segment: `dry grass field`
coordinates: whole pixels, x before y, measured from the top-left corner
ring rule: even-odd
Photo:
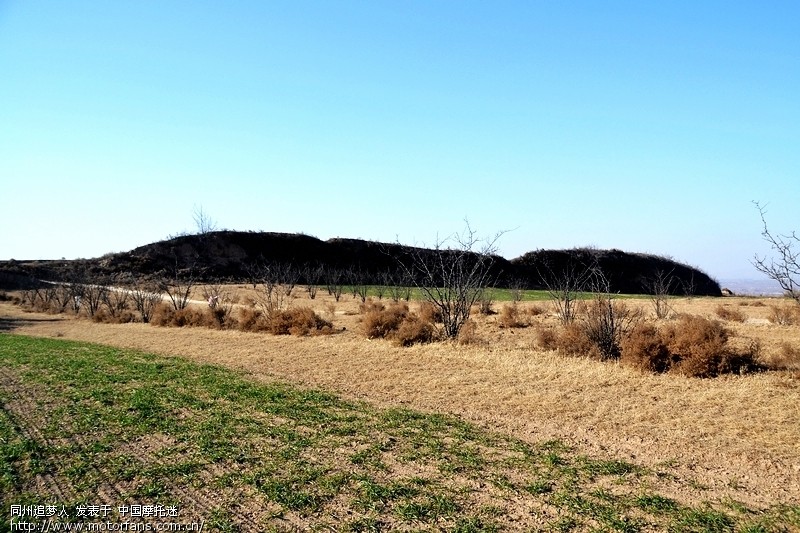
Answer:
[[[567,356],[537,347],[538,330],[558,327],[548,302],[525,302],[518,304],[529,327],[499,327],[502,313],[476,316],[476,329],[471,343],[432,343],[403,348],[384,340],[366,340],[361,325],[360,301],[345,293],[337,303],[321,289],[313,301],[299,289],[293,306],[308,305],[333,323],[336,334],[297,337],[191,327],[171,328],[139,324],[98,324],[84,318],[28,312],[8,302],[0,302],[0,329],[11,333],[79,340],[173,356],[238,369],[263,382],[278,381],[326,390],[348,400],[364,400],[378,407],[403,407],[429,412],[453,414],[491,430],[506,433],[532,444],[557,438],[590,456],[625,461],[668,474],[647,480],[654,490],[685,504],[731,500],[760,509],[780,503],[800,503],[800,372],[793,355],[800,349],[800,326],[774,325],[769,319],[774,307],[791,306],[790,302],[765,298],[686,298],[670,300],[674,312],[720,319],[733,332],[731,343],[745,345],[758,341],[760,359],[788,369],[700,380],[672,374],[651,375],[614,363]],[[245,305],[254,296],[248,285],[231,287],[237,305]],[[651,315],[648,299],[627,300]],[[493,308],[498,311],[510,303],[496,302]]]

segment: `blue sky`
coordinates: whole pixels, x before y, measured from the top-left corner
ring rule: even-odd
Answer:
[[[795,2],[653,2],[285,1],[0,1],[0,259],[93,257],[142,245],[193,228],[192,209],[201,205],[223,228],[307,233],[325,239],[338,236],[425,245],[462,228],[464,217],[483,235],[511,229],[498,241],[500,253],[510,259],[530,250],[588,245],[668,255],[722,278],[759,276],[749,262],[755,252],[768,252],[760,238],[760,220],[751,200],[768,203],[768,220],[775,231],[800,230],[796,207],[800,194],[800,6]]]

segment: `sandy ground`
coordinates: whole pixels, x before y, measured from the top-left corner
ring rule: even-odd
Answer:
[[[333,391],[349,399],[366,400],[374,404],[453,413],[491,429],[534,442],[554,438],[564,439],[583,453],[626,460],[669,473],[657,489],[681,501],[692,502],[730,498],[753,506],[800,502],[800,375],[790,371],[704,380],[671,375],[646,375],[616,364],[568,357],[535,348],[535,328],[500,329],[497,316],[481,317],[478,332],[480,342],[469,346],[447,343],[401,348],[381,340],[368,341],[359,331],[358,304],[348,295],[335,304],[320,293],[316,300],[301,302],[333,315],[334,326],[346,329],[336,335],[298,338],[196,328],[163,328],[140,324],[95,324],[85,319],[26,312],[10,303],[0,302],[0,331],[82,340],[176,356],[243,370],[259,380],[278,380]],[[735,335],[734,342],[760,341],[765,358],[776,357],[784,342],[800,348],[800,326],[775,326],[768,321],[770,306],[786,302],[731,298],[674,300],[674,310],[712,317],[721,303],[746,314],[746,322],[725,322]],[[554,325],[554,318],[547,313],[531,319],[545,325]],[[647,307],[646,299],[632,304]]]

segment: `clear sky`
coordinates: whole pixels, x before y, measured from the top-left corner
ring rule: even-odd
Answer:
[[[699,267],[717,278],[760,277],[749,262],[755,252],[766,252],[753,199],[768,203],[768,219],[774,231],[800,230],[800,3],[741,1],[413,1],[104,1],[0,0],[0,259],[76,258],[127,250],[193,228],[192,210],[200,205],[222,228],[306,233],[324,239],[339,236],[422,245],[462,228],[465,216],[482,235],[510,229],[499,241],[499,252],[510,259],[533,249],[590,245],[666,255]]]

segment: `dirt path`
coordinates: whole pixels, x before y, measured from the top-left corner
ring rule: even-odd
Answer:
[[[263,380],[280,380],[334,391],[347,398],[367,400],[378,405],[398,405],[457,414],[487,427],[533,441],[561,438],[586,453],[623,459],[659,470],[668,470],[675,478],[664,477],[662,492],[685,502],[730,498],[756,507],[800,500],[800,381],[784,373],[709,380],[643,375],[623,367],[534,351],[527,342],[515,341],[481,346],[428,345],[402,349],[383,341],[367,341],[351,330],[334,336],[295,338],[202,329],[158,328],[140,324],[102,325],[80,320],[23,312],[9,304],[0,304],[0,331],[76,339],[185,357],[191,360],[242,369]]]

